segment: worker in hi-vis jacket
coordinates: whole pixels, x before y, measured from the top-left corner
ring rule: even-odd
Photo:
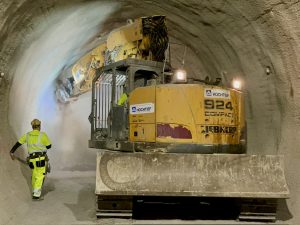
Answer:
[[[13,147],[10,152],[10,155],[13,161],[15,158],[14,153],[17,149],[21,145],[26,143],[29,155],[28,160],[29,166],[32,171],[32,198],[37,200],[40,199],[43,184],[46,173],[47,165],[48,163],[47,150],[51,148],[51,142],[48,137],[46,133],[40,131],[41,127],[41,123],[38,119],[34,119],[31,124],[33,130],[23,135]]]

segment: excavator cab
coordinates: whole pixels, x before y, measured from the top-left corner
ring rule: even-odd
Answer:
[[[98,71],[93,83],[92,92],[92,112],[89,117],[91,124],[91,139],[88,146],[93,147],[121,151],[134,151],[134,144],[129,142],[129,100],[119,105],[118,103],[123,94],[126,94],[130,100],[130,93],[137,88],[151,86],[163,83],[161,78],[163,63],[151,61],[132,59],[127,59],[104,67]]]

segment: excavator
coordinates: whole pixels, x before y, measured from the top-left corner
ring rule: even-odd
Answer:
[[[173,69],[168,58],[169,42],[165,16],[152,16],[139,18],[111,32],[104,43],[95,50],[98,54],[88,55],[74,66],[74,74],[80,75],[79,68],[87,58],[97,63],[92,76],[82,75],[82,86],[87,84],[92,92],[91,111],[89,118],[91,125],[91,134],[88,147],[99,149],[97,156],[96,183],[97,217],[132,217],[139,206],[145,206],[153,204],[177,205],[178,201],[186,205],[178,209],[202,212],[214,205],[224,214],[232,214],[234,218],[240,221],[249,221],[276,222],[278,201],[290,197],[284,173],[283,155],[247,155],[246,142],[246,125],[244,107],[244,97],[238,82],[233,86],[224,85],[219,81],[191,79],[183,68]],[[228,201],[235,203],[228,213]]]

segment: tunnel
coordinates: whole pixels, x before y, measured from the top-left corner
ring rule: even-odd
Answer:
[[[181,63],[184,49],[186,45],[185,66],[190,77],[203,79],[207,76],[213,79],[220,77],[227,82],[235,78],[243,79],[247,127],[247,149],[249,154],[284,154],[285,174],[290,192],[290,199],[279,204],[279,219],[297,225],[300,221],[300,201],[299,196],[300,178],[298,174],[300,155],[298,148],[300,144],[300,74],[299,58],[300,46],[300,1],[271,0],[233,1],[221,0],[203,1],[187,0],[171,0],[167,1],[147,0],[136,1],[130,0],[119,1],[65,0],[1,0],[0,5],[0,72],[4,74],[0,84],[0,181],[0,224],[77,224],[96,223],[95,212],[94,185],[96,150],[87,148],[90,131],[89,119],[91,94],[86,92],[75,101],[65,105],[57,103],[55,96],[55,81],[64,69],[73,64],[88,51],[96,47],[99,36],[127,23],[127,19],[153,15],[166,15],[170,41],[176,43],[172,50],[172,60],[175,65]],[[30,169],[21,163],[10,159],[9,151],[21,135],[31,129],[30,122],[34,117],[42,120],[42,130],[47,132],[54,144],[48,153],[53,170],[45,182],[46,200],[39,202],[32,202],[30,194]],[[17,156],[25,158],[25,149],[18,149]]]

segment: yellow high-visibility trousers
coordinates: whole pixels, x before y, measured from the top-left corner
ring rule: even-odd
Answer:
[[[34,158],[29,160],[30,166],[32,170],[32,193],[33,197],[39,197],[41,196],[42,188],[44,180],[46,173],[46,168],[47,164],[46,157],[44,156],[36,158]]]

